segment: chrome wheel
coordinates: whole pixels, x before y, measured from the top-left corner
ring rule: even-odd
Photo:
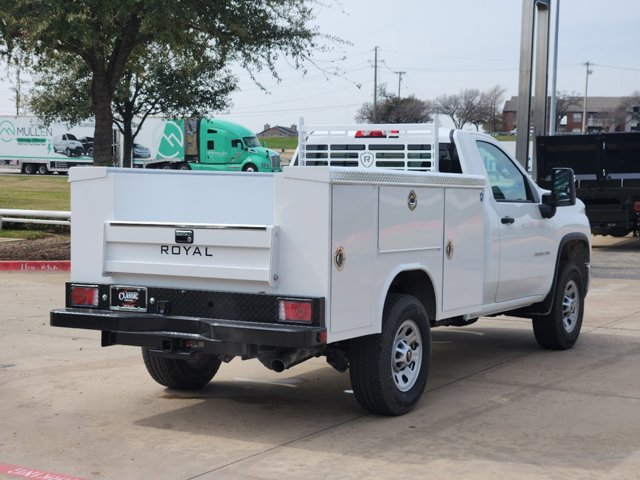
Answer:
[[[564,330],[568,333],[571,333],[576,327],[580,309],[580,299],[578,287],[575,281],[569,281],[566,285],[562,302],[562,322]]]
[[[401,324],[396,333],[393,346],[391,362],[393,379],[396,386],[400,391],[405,392],[409,391],[414,385],[420,373],[420,369],[422,361],[422,342],[419,328],[413,320],[407,319]]]
[[[349,352],[351,381],[356,399],[364,408],[375,414],[392,415],[401,415],[411,410],[419,400],[427,383],[431,350],[430,324],[427,313],[422,303],[416,298],[410,295],[389,292],[385,303],[382,330],[380,334],[364,336],[352,340]]]

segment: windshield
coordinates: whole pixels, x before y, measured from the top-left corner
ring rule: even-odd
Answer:
[[[259,141],[256,136],[250,136],[248,137],[243,137],[243,141],[244,141],[247,147],[259,147],[261,146]]]

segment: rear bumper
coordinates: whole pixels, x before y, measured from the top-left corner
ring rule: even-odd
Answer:
[[[102,331],[102,345],[106,346],[115,344],[141,346],[166,351],[174,351],[196,349],[215,354],[248,355],[262,347],[287,348],[295,349],[317,347],[326,342],[326,329],[322,327],[258,323],[217,319],[204,319],[143,313],[103,312],[77,308],[55,309],[50,314],[50,326],[98,330]]]
[[[77,306],[73,303],[72,288],[86,285],[70,281],[66,286],[66,308],[52,310],[50,314],[50,325],[56,327],[78,328],[102,331],[102,346],[115,344],[139,346],[168,351],[198,350],[210,353],[230,355],[252,355],[260,350],[278,348],[290,349],[313,348],[326,343],[327,333],[324,323],[324,298],[316,297],[303,299],[311,305],[312,319],[307,323],[279,320],[279,301],[285,297],[275,295],[149,287],[124,287],[106,284],[88,286],[98,289],[98,304],[96,308]],[[141,304],[137,304],[138,310],[125,310],[112,302],[121,292],[120,288],[140,293]]]

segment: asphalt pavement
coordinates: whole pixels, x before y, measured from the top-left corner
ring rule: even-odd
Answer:
[[[138,348],[117,346],[100,348],[100,332],[54,328],[48,325],[48,310],[63,305],[66,273],[0,272],[0,478],[125,479],[380,479],[413,478],[446,479],[640,479],[640,300],[640,279],[593,277],[580,340],[572,350],[559,352],[541,350],[535,342],[529,320],[506,317],[487,318],[465,328],[445,327],[433,330],[434,349],[428,390],[412,413],[394,419],[364,413],[353,397],[347,373],[338,373],[318,358],[278,374],[267,370],[255,360],[224,363],[214,381],[200,392],[182,393],[163,388],[148,377]],[[633,238],[594,246],[594,271],[606,265],[607,249]]]

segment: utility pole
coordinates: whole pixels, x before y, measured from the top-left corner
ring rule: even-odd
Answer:
[[[591,64],[592,65],[590,61],[588,61],[584,64],[586,68],[586,77],[585,90],[583,104],[582,127],[582,133],[585,134],[587,126],[587,109],[588,87],[588,78],[594,71],[590,69]]]
[[[400,99],[401,93],[401,87],[402,75],[406,74],[406,71],[395,71],[394,73],[398,75],[399,76],[398,83],[398,99]]]
[[[374,124],[377,120],[377,77],[378,49],[377,45],[374,49],[374,90],[373,107],[373,111],[372,118]]]

